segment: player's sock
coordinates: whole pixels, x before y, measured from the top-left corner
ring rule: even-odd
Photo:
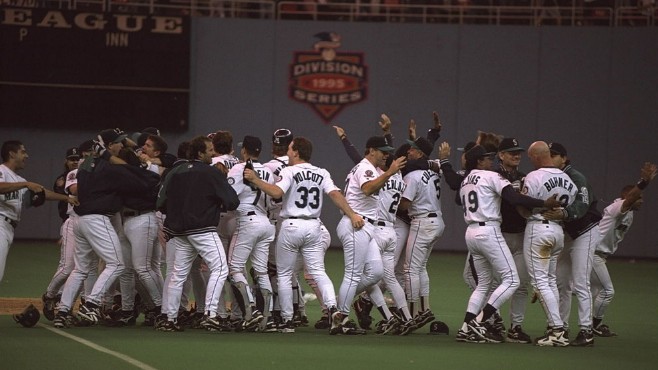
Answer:
[[[594,317],[593,320],[593,328],[597,328],[601,323],[603,319],[604,318],[598,318]]]
[[[383,319],[389,320],[392,315],[392,314],[388,306],[384,305],[383,306],[377,307],[377,308],[382,316],[385,318]]]
[[[492,304],[487,303],[482,312],[483,314],[481,320],[480,318],[480,322],[484,322],[486,321],[496,313],[496,308],[491,305]]]

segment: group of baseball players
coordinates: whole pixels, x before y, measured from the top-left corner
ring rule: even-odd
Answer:
[[[456,341],[473,343],[534,343],[541,346],[591,346],[594,336],[615,336],[602,319],[615,291],[606,267],[606,258],[614,253],[642,203],[642,191],[657,174],[656,164],[645,163],[638,184],[624,187],[621,196],[601,213],[586,177],[572,167],[563,144],[535,141],[526,151],[535,170],[526,175],[518,170],[524,149],[516,139],[482,132],[463,148],[461,170],[454,170],[449,161],[451,146],[445,142],[438,146],[438,159],[431,159],[442,126],[436,111],[427,137],[417,137],[415,121],[409,123],[409,140],[394,149],[390,118],[383,114],[379,123],[384,135],[368,138],[363,156],[351,143],[342,127],[333,126],[346,151],[355,164],[346,177],[344,191],[337,188],[329,171],[311,164],[312,142],[283,128],[272,134],[272,159],[261,163],[262,141],[248,134],[239,144],[239,157],[235,157],[231,132],[222,130],[181,143],[175,156],[166,152],[169,147],[156,128],[148,128],[129,136],[119,129],[102,130],[96,137],[66,152],[65,170],[50,191],[17,175],[28,156],[24,145],[17,140],[3,143],[0,173],[0,279],[21,209],[48,200],[60,200],[61,232],[61,255],[58,267],[43,296],[43,313],[58,328],[104,324],[112,326],[134,325],[140,312],[145,313],[143,324],[161,331],[182,331],[186,327],[217,331],[294,332],[298,325],[309,325],[299,281],[302,275],[322,306],[322,316],[315,324],[316,329],[328,329],[330,334],[357,335],[372,330],[372,307],[383,316],[375,326],[377,334],[406,335],[430,323],[430,332],[447,334],[450,329],[431,312],[427,261],[444,228],[440,197],[442,177],[455,193],[455,202],[463,208],[468,252],[463,278],[472,291]],[[325,193],[344,216],[335,228],[344,252],[344,274],[337,291],[325,271],[324,258],[332,238],[320,219]],[[521,328],[529,296],[541,303],[547,318],[547,331],[533,341]],[[572,293],[578,298],[579,332],[569,340],[569,317]],[[510,298],[510,325],[507,329],[498,310]],[[72,310],[79,295],[82,302],[75,316]],[[195,306],[189,308],[191,290],[196,298]],[[349,319],[352,308],[358,322]]]

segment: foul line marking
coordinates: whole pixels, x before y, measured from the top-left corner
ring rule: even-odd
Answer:
[[[131,357],[115,351],[106,348],[84,339],[68,333],[62,330],[58,329],[39,323],[38,326],[46,329],[56,334],[66,337],[100,352],[108,354],[126,362],[140,369],[147,370],[157,370],[157,369]]]

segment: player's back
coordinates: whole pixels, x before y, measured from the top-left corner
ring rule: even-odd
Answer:
[[[578,190],[575,184],[571,181],[570,177],[561,170],[556,168],[540,168],[531,172],[526,176],[523,190],[523,194],[527,195],[534,198],[544,200],[556,195],[558,200],[562,203],[563,207],[570,205],[575,199]],[[545,219],[538,212],[542,210],[533,210],[533,215],[528,219],[533,220],[541,220]]]

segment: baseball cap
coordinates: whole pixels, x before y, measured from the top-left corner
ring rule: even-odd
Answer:
[[[430,334],[444,334],[449,335],[449,327],[443,322],[436,320],[438,321],[433,321],[430,325],[429,335]]]
[[[157,136],[161,136],[160,131],[160,130],[154,127],[148,127],[144,129],[143,128],[142,133],[144,133]]]
[[[291,131],[289,129],[281,128],[276,130],[273,134],[272,138],[272,142],[274,145],[281,146],[288,146],[293,139],[293,135]]]
[[[495,151],[490,148],[486,148],[480,145],[476,145],[465,153],[465,158],[467,163],[467,167],[474,168],[477,163],[477,160],[486,157],[494,155]]]
[[[561,144],[553,142],[548,145],[551,153],[553,155],[559,155],[563,157],[567,157],[567,151],[565,147]]]
[[[102,139],[106,146],[107,145],[111,143],[116,143],[120,142],[126,138],[127,136],[123,131],[118,128],[114,128],[116,129],[107,129],[100,132],[99,135]]]
[[[94,151],[93,150],[93,140],[87,140],[79,145],[78,150],[79,153],[90,152]]]
[[[372,148],[385,152],[392,152],[396,150],[393,147],[389,146],[386,140],[383,136],[373,136],[368,139],[366,143],[366,148]]]
[[[525,149],[519,146],[519,144],[516,138],[513,138],[509,137],[511,138],[504,138],[500,143],[498,147],[498,151],[501,152],[510,152],[525,151]]]
[[[80,152],[78,148],[74,147],[73,148],[69,148],[66,152],[66,159],[76,160],[80,158]]]
[[[428,158],[431,154],[433,149],[433,145],[426,139],[422,137],[418,137],[415,141],[407,140],[407,141],[411,146],[411,147],[419,150],[425,154]]]
[[[258,137],[246,135],[243,139],[243,141],[238,143],[238,146],[242,147],[249,151],[249,152],[256,153],[260,153],[262,149],[262,143],[260,139]]]
[[[458,151],[467,152],[471,149],[476,145],[476,143],[472,141],[469,141],[465,146],[461,148],[457,148]]]

